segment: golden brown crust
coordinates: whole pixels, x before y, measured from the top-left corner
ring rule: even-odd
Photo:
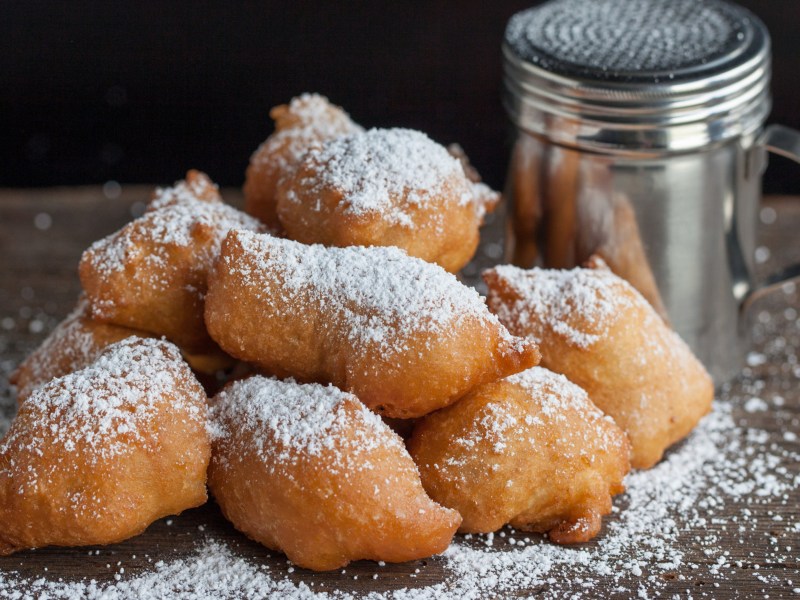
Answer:
[[[254,219],[224,204],[215,193],[216,187],[202,174],[191,171],[186,180],[167,190],[161,190],[148,211],[116,233],[97,242],[84,252],[79,267],[80,278],[90,304],[91,315],[94,320],[137,329],[165,336],[191,354],[202,354],[215,351],[203,323],[203,301],[208,271],[216,258],[222,238],[233,227],[261,230],[261,225]]]
[[[76,307],[50,334],[35,351],[28,356],[11,375],[10,382],[17,387],[17,402],[21,403],[36,389],[53,379],[86,367],[97,358],[104,348],[111,344],[132,336],[150,338],[150,334],[129,328],[92,321],[88,315],[89,311],[86,299],[82,295]]]
[[[91,319],[88,303],[82,294],[73,312],[60,322],[36,350],[27,357],[11,375],[10,382],[17,387],[17,402],[21,403],[36,389],[54,379],[84,368],[94,362],[106,347],[129,337],[151,338],[156,336],[143,331],[106,323],[102,323]],[[236,361],[215,345],[208,352],[200,354],[189,354],[182,351],[183,357],[192,369],[200,376],[210,376],[233,367]]]
[[[713,398],[713,383],[707,372],[688,347],[663,321],[648,302],[628,283],[604,268],[602,261],[595,258],[592,263],[599,268],[562,271],[535,269],[528,271],[506,266],[487,271],[484,276],[489,288],[488,305],[512,333],[537,341],[542,349],[542,366],[563,374],[586,390],[594,403],[620,425],[632,442],[632,463],[635,468],[649,468],[660,460],[666,448],[688,435],[703,415],[710,411]]]
[[[407,446],[419,469],[424,486],[433,499],[460,512],[463,518],[460,532],[492,532],[509,523],[517,529],[549,533],[551,539],[559,543],[586,542],[600,532],[601,516],[611,511],[611,496],[624,490],[622,481],[629,468],[629,444],[623,432],[591,403],[584,391],[560,376],[541,368],[534,368],[503,380],[480,386],[454,405],[420,419]]]
[[[206,396],[175,347],[164,341],[130,338],[109,346],[91,366],[51,382],[36,391],[24,402],[6,437],[0,443],[0,554],[50,545],[71,546],[114,543],[139,534],[154,520],[204,503],[206,470],[210,456],[210,445],[206,428]]]
[[[535,346],[512,337],[487,310],[480,296],[437,266],[411,258],[394,248],[324,248],[242,231],[232,231],[224,242],[221,257],[210,277],[206,306],[206,324],[211,335],[225,351],[239,359],[251,362],[279,377],[291,376],[303,381],[330,382],[357,395],[369,407],[391,417],[414,418],[451,403],[474,387],[532,366],[540,360]]]
[[[486,186],[475,186],[467,178],[460,163],[443,148],[419,132],[401,129],[374,129],[367,132],[333,139],[306,153],[291,173],[282,179],[277,188],[277,210],[280,221],[289,238],[305,243],[318,243],[330,246],[394,246],[404,249],[408,254],[439,265],[451,272],[457,272],[473,257],[479,240],[478,230],[486,210],[496,199],[482,192]]]
[[[281,225],[276,213],[276,191],[279,180],[292,170],[306,150],[317,144],[336,137],[360,131],[360,127],[351,121],[348,115],[340,107],[330,104],[326,98],[315,94],[305,94],[292,100],[289,104],[277,106],[270,111],[270,115],[275,122],[275,131],[253,154],[247,169],[243,191],[245,199],[245,211],[263,222],[273,231],[281,231]]]
[[[418,474],[399,437],[353,396],[333,388],[255,377],[231,384],[211,402],[216,436],[208,484],[226,517],[243,533],[268,547],[283,552],[298,566],[316,570],[328,570],[341,567],[353,560],[365,559],[401,562],[425,557],[445,551],[461,520],[457,513],[432,502],[423,490]]]

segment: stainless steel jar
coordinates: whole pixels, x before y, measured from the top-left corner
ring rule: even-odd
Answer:
[[[800,133],[781,127],[762,128],[770,109],[770,37],[762,22],[743,8],[717,0],[554,0],[514,16],[507,26],[504,45],[504,104],[517,130],[506,189],[508,202],[508,256],[516,265],[567,268],[582,264],[591,254],[601,255],[615,272],[629,280],[677,330],[720,383],[740,369],[748,342],[742,314],[758,287],[752,278],[756,223],[767,149],[800,161]]]

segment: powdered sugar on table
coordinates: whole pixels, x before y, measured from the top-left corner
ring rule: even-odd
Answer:
[[[63,582],[46,579],[22,580],[10,574],[0,576],[0,597],[18,597],[16,589],[26,589],[32,597],[121,599],[266,597],[340,599],[362,596],[349,592],[355,571],[365,577],[377,576],[369,599],[390,598],[399,600],[452,598],[475,599],[524,591],[550,598],[594,596],[600,581],[617,582],[610,587],[623,596],[652,597],[670,581],[690,578],[688,574],[701,570],[709,582],[724,580],[730,573],[743,567],[726,549],[725,539],[746,543],[759,506],[780,503],[799,483],[785,468],[789,462],[800,459],[797,453],[775,446],[759,449],[760,432],[736,425],[733,415],[738,409],[738,399],[725,398],[686,443],[655,468],[628,476],[626,493],[597,542],[577,547],[565,547],[507,529],[494,536],[460,536],[437,562],[445,574],[444,581],[420,585],[416,574],[407,577],[407,584],[399,589],[395,577],[390,588],[379,592],[385,569],[369,562],[339,573],[340,589],[331,589],[310,573],[298,573],[283,561],[265,563],[243,556],[241,550],[220,538],[198,534],[196,551],[185,557],[154,563],[151,572],[109,585],[92,582]],[[794,554],[777,543],[770,555],[749,560],[794,561]],[[702,565],[686,559],[686,545],[700,545],[710,562]],[[774,527],[797,539],[800,519],[794,522],[776,522]],[[734,515],[722,526],[714,520],[724,511]],[[769,577],[769,585],[784,583]]]
[[[0,598],[88,598],[119,599],[267,597],[341,599],[356,597],[431,600],[442,598],[474,599],[532,593],[547,598],[595,598],[599,591],[622,597],[715,597],[717,588],[734,578],[750,583],[749,592],[761,590],[759,596],[781,597],[799,586],[796,555],[800,542],[800,515],[784,508],[796,504],[800,477],[796,466],[800,458],[796,438],[779,441],[749,420],[770,418],[763,425],[791,432],[800,429],[797,407],[790,404],[800,373],[800,320],[791,308],[780,314],[761,313],[754,338],[768,360],[756,369],[746,367],[740,380],[722,393],[712,412],[693,434],[652,470],[632,473],[626,480],[628,491],[615,501],[615,510],[596,541],[577,547],[557,546],[533,535],[508,530],[486,536],[459,536],[444,556],[397,567],[358,562],[332,575],[298,571],[279,556],[266,557],[261,548],[233,535],[224,523],[214,531],[198,531],[190,514],[153,527],[170,530],[188,518],[190,524],[174,542],[183,551],[176,557],[167,548],[155,549],[137,574],[119,572],[136,558],[110,548],[97,550],[96,561],[107,562],[119,581],[105,575],[103,581],[64,581],[45,572],[32,578],[15,575],[13,570],[25,556],[7,558],[0,576]],[[744,406],[756,396],[769,406],[769,412],[749,413]],[[0,396],[4,410],[14,402],[8,391]],[[2,386],[12,365],[5,364],[0,382]],[[356,585],[369,578],[369,594]],[[185,539],[194,539],[194,550],[187,553]],[[0,420],[0,431],[9,424]]]
[[[344,572],[321,574],[298,570],[277,554],[271,554],[240,536],[221,518],[213,504],[157,523],[130,544],[88,549],[51,549],[11,556],[0,561],[0,598],[128,599],[185,598],[317,598],[472,599],[523,595],[550,598],[797,597],[800,593],[797,558],[800,547],[800,516],[797,512],[800,484],[800,411],[798,387],[800,380],[800,296],[794,286],[786,286],[781,298],[767,310],[755,311],[754,349],[761,357],[743,370],[738,380],[722,391],[712,413],[686,441],[668,453],[666,459],[650,471],[633,473],[626,481],[628,492],[615,499],[615,509],[597,540],[578,547],[557,547],[538,537],[507,530],[488,536],[458,536],[453,546],[441,557],[396,566],[362,562],[350,564]],[[23,306],[0,315],[0,435],[6,432],[15,411],[15,396],[6,383],[18,361],[58,322],[52,313]],[[85,579],[75,580],[65,575],[65,565]]]

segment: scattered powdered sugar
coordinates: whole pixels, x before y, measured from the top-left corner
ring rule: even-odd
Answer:
[[[575,346],[586,349],[595,344],[630,304],[629,296],[620,292],[626,288],[638,295],[629,284],[605,268],[560,270],[535,268],[527,270],[509,265],[502,265],[490,270],[486,275],[490,279],[488,303],[493,313],[497,314],[503,323],[515,323],[524,328],[531,328],[530,334],[539,343],[544,330],[551,330]],[[495,277],[500,281],[499,287],[491,284]],[[504,298],[507,292],[510,298]]]
[[[749,413],[760,412],[766,412],[769,408],[766,402],[760,398],[756,397],[752,397],[745,402],[744,406],[744,410]]]
[[[574,593],[582,588],[591,598],[593,585],[599,578],[618,581],[633,578],[652,591],[658,591],[670,577],[677,577],[676,571],[689,572],[700,567],[685,560],[685,545],[689,543],[703,547],[707,556],[721,559],[710,568],[711,576],[724,578],[733,567],[720,540],[728,535],[724,528],[713,527],[715,514],[733,513],[730,524],[747,523],[751,511],[745,506],[756,504],[750,496],[754,493],[773,502],[797,487],[798,481],[777,466],[797,458],[795,452],[774,453],[775,449],[752,451],[744,434],[753,432],[735,427],[730,404],[717,403],[713,415],[705,419],[684,445],[651,470],[634,472],[626,479],[627,491],[615,511],[616,517],[608,520],[600,537],[588,547],[562,547],[540,543],[524,544],[502,551],[494,549],[490,540],[485,546],[456,544],[445,553],[449,566],[456,575],[476,582],[488,581],[484,589],[497,593],[522,589],[542,589],[546,597],[562,597],[568,588]],[[566,567],[572,582],[556,581]],[[691,531],[695,531],[693,539],[685,537]],[[624,587],[618,591],[637,592]]]
[[[423,334],[449,337],[457,334],[463,323],[473,321],[500,332],[505,342],[516,346],[525,342],[508,334],[496,317],[489,312],[477,291],[460,283],[455,276],[436,265],[411,257],[395,247],[361,247],[329,248],[319,245],[308,245],[246,231],[235,231],[235,235],[250,260],[238,261],[231,259],[229,268],[240,273],[254,289],[265,287],[260,280],[265,277],[276,278],[282,282],[281,291],[288,299],[297,298],[294,307],[304,305],[310,300],[313,306],[324,307],[326,314],[341,321],[341,330],[353,346],[360,349],[379,347],[385,353],[408,351],[409,341]]]
[[[473,203],[474,197],[460,161],[449,153],[446,148],[434,142],[423,133],[407,129],[372,129],[366,132],[337,138],[310,150],[303,159],[303,164],[316,165],[313,178],[302,179],[300,183],[308,187],[313,196],[333,189],[342,196],[339,206],[344,214],[357,215],[377,214],[390,223],[410,227],[415,223],[407,208],[455,201],[459,206]],[[290,189],[285,198],[290,202],[301,202],[296,193]]]
[[[354,396],[330,385],[300,384],[292,380],[283,381],[261,376],[255,376],[232,383],[216,396],[212,404],[212,438],[235,444],[238,437],[244,433],[247,439],[252,439],[259,456],[267,466],[295,461],[298,455],[320,457],[324,452],[333,453],[340,451],[344,442],[350,452],[362,453],[388,443],[400,444],[400,440],[377,415],[368,409]]]
[[[166,597],[199,599],[246,597],[345,599],[361,597],[399,600],[478,599],[526,593],[545,598],[592,598],[603,588],[623,597],[659,597],[665,589],[695,592],[693,581],[722,582],[746,568],[756,577],[758,560],[767,560],[790,566],[796,558],[792,551],[773,544],[764,557],[742,555],[741,544],[765,544],[753,535],[758,513],[764,514],[770,505],[785,505],[800,483],[787,467],[800,458],[796,452],[759,442],[765,432],[736,424],[734,415],[741,403],[737,397],[719,403],[687,441],[651,470],[632,473],[626,480],[627,492],[615,500],[615,513],[605,520],[604,530],[595,542],[575,547],[554,545],[537,536],[506,529],[497,534],[457,536],[450,548],[434,562],[443,566],[445,579],[429,585],[410,576],[407,587],[398,588],[397,582],[381,591],[380,581],[369,595],[350,591],[349,576],[341,576],[339,589],[315,590],[313,573],[297,576],[292,567],[275,563],[265,564],[239,555],[222,539],[201,538],[194,554],[158,563],[152,572],[114,583],[64,582],[43,577],[25,581],[11,574],[0,575],[0,598],[30,598],[34,597],[111,599],[136,598],[147,600]],[[795,540],[783,539],[788,544],[800,542],[800,522],[774,522]],[[707,559],[701,564],[686,558],[687,548],[699,548]],[[765,572],[768,587],[784,583]],[[30,597],[17,590],[25,589]]]

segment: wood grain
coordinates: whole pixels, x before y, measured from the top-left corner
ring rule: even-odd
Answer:
[[[75,267],[81,252],[90,242],[119,228],[150,194],[148,187],[125,187],[120,197],[108,200],[98,187],[0,192],[0,358],[1,374],[20,361],[71,308],[80,290]],[[0,573],[14,571],[25,577],[45,576],[76,580],[92,578],[100,582],[112,581],[122,560],[126,578],[153,570],[154,562],[188,554],[205,535],[227,542],[234,551],[296,581],[314,582],[317,589],[363,593],[429,585],[443,579],[443,562],[438,558],[379,568],[369,562],[350,564],[346,573],[287,572],[285,559],[240,536],[222,517],[213,501],[205,506],[153,524],[144,535],[111,547],[70,549],[52,548],[20,553],[0,560]],[[742,562],[729,578],[712,577],[713,561],[693,541],[696,531],[686,536],[684,564],[695,563],[699,566],[665,578],[659,591],[664,597],[693,595],[720,598],[747,597],[797,597],[792,589],[800,586],[800,569],[796,559],[800,544],[800,528],[775,530],[776,516],[788,522],[798,522],[800,491],[796,486],[786,497],[749,506],[754,514],[745,537],[717,522],[706,524],[708,530],[716,529],[732,560]],[[800,444],[783,436],[787,428],[800,432],[800,368],[788,361],[769,361],[744,370],[741,377],[730,385],[729,396],[758,393],[761,397],[782,396],[785,402],[780,411],[734,412],[737,422],[766,431],[770,435],[765,444],[778,443],[800,452]],[[773,223],[761,225],[761,241],[771,248],[770,258],[760,266],[763,272],[800,259],[800,199],[769,198],[766,205],[778,214]],[[800,294],[788,288],[754,306],[754,350],[772,356],[797,357],[800,346],[800,328],[789,329],[782,339],[788,347],[776,352],[772,336],[775,330],[763,324],[800,313]],[[621,596],[612,576],[591,591],[592,595]],[[782,559],[774,559],[775,535],[780,546],[798,549]],[[577,591],[568,585],[570,572],[559,574],[559,589]],[[636,590],[638,581],[623,578],[619,583]],[[12,401],[7,392],[0,403],[7,413]],[[796,463],[788,467],[800,482],[800,466]],[[767,584],[753,576],[755,567],[771,583]],[[520,595],[536,595],[549,589],[524,590]],[[731,515],[743,507],[732,505],[723,509]]]

